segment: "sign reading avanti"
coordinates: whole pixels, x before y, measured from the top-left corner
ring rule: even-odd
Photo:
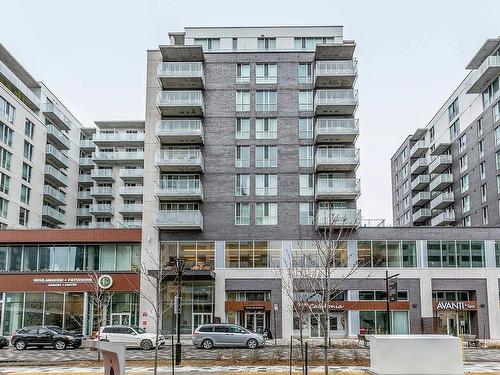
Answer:
[[[439,311],[443,310],[462,311],[473,311],[477,310],[477,302],[475,301],[434,301],[433,304],[434,310]]]

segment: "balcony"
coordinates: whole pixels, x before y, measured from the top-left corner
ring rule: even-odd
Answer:
[[[431,225],[434,226],[441,226],[453,224],[455,223],[455,215],[454,211],[444,211],[439,214],[435,217],[431,219]]]
[[[79,145],[81,150],[85,151],[86,152],[91,152],[95,150],[95,144],[92,140],[88,139],[85,140],[81,139]]]
[[[358,90],[346,89],[333,90],[335,89],[328,90],[322,89],[324,90],[317,90],[315,96],[315,100],[314,102],[316,115],[345,115],[350,116],[355,113],[358,103]]]
[[[43,219],[56,225],[66,224],[65,214],[49,206],[44,205],[42,208],[42,217]]]
[[[354,41],[348,41],[346,40],[341,43],[333,43],[317,44],[315,51],[315,60],[352,60],[354,51],[356,45]]]
[[[203,172],[204,168],[204,163],[202,154],[200,149],[169,149],[167,150],[161,150],[156,152],[155,159],[155,165],[161,172]]]
[[[89,208],[90,213],[95,216],[113,216],[113,206],[110,204],[91,204]]]
[[[159,200],[166,201],[203,201],[203,188],[200,180],[160,180],[156,186],[155,194]]]
[[[424,140],[419,140],[411,147],[410,152],[410,157],[416,157],[420,158],[424,157],[429,147],[428,143]]]
[[[47,130],[47,139],[60,150],[69,150],[70,148],[70,141],[66,135],[60,130],[58,128],[51,124],[46,124]]]
[[[412,199],[412,205],[415,206],[422,206],[429,202],[431,198],[431,196],[430,192],[426,191],[422,191],[415,195]]]
[[[143,165],[144,161],[144,151],[123,151],[107,152],[97,151],[92,153],[92,158],[95,164],[100,165],[109,165],[132,164]]]
[[[191,61],[200,62],[204,60],[202,45],[160,45],[159,47],[163,62],[164,61]]]
[[[204,77],[203,66],[201,62],[163,62],[158,65],[157,75],[161,83],[163,89],[204,89]]]
[[[137,215],[142,216],[143,208],[143,204],[122,204],[119,208],[119,213],[123,215]]]
[[[453,175],[450,173],[446,174],[441,174],[437,176],[431,181],[429,185],[429,189],[431,192],[438,191],[443,191],[453,183]]]
[[[422,208],[418,210],[413,214],[413,223],[420,223],[424,222],[430,218],[431,216],[431,210],[427,208]]]
[[[93,134],[93,141],[96,146],[101,147],[136,147],[143,146],[144,142],[145,136],[143,132],[131,133],[122,132],[110,133],[104,133],[98,132]]]
[[[164,120],[156,122],[156,135],[162,144],[203,144],[203,129],[201,120],[197,119],[191,119],[181,120],[178,119],[174,120]]]
[[[52,145],[50,145],[50,144],[46,146],[46,160],[48,161],[55,166],[59,168],[67,168],[69,163],[69,161],[68,157],[63,154]]]
[[[160,210],[155,213],[154,221],[154,225],[157,229],[176,230],[203,230],[203,217],[202,213],[198,210],[187,211],[174,211]]]
[[[316,156],[315,163],[316,171],[355,171],[359,164],[359,150],[354,148],[321,148],[321,147],[316,150]]]
[[[319,208],[316,214],[316,227],[320,228],[341,227],[359,227],[361,220],[361,211],[358,209],[353,209]]]
[[[415,178],[411,183],[411,189],[414,190],[418,191],[423,189],[427,186],[429,185],[430,179],[430,175],[426,175],[428,174],[424,175],[420,175]]]
[[[16,95],[20,96],[25,104],[31,109],[35,111],[39,110],[41,105],[39,97],[19,78],[17,73],[16,75],[4,62],[0,61],[0,75],[4,77],[10,84],[16,88]],[[38,84],[33,85],[39,88]]]
[[[123,181],[128,182],[138,182],[143,181],[144,175],[144,169],[142,168],[130,169],[126,168],[124,169],[120,169],[119,172],[119,176]]]
[[[70,130],[71,126],[71,120],[59,109],[52,103],[49,102],[42,105],[42,111],[45,116],[54,124],[60,129],[65,130]]]
[[[45,179],[51,183],[53,185],[59,187],[67,187],[68,185],[68,177],[53,166],[51,165],[45,165]]]
[[[446,170],[451,167],[452,163],[452,156],[450,155],[439,155],[434,158],[429,164],[429,173],[431,174],[435,174],[444,172]]]
[[[105,222],[97,222],[89,223],[88,227],[86,228],[101,229],[105,229],[114,228],[114,226],[111,222],[107,222],[107,221]]]
[[[338,142],[343,143],[353,143],[357,139],[359,132],[359,125],[357,119],[327,118],[319,118],[316,120],[315,135],[315,139],[317,143],[334,143]]]
[[[202,91],[164,91],[157,94],[157,104],[162,116],[193,116],[195,117],[204,115],[204,103]]]
[[[93,180],[99,183],[110,183],[115,181],[113,174],[113,170],[111,169],[93,169],[91,172],[91,176]]]
[[[120,228],[142,228],[142,220],[129,220],[127,221],[122,221],[117,223],[117,227]]]
[[[420,174],[424,172],[427,169],[428,165],[428,161],[425,157],[421,157],[421,158],[416,159],[411,166],[411,174]]]
[[[78,191],[77,194],[77,200],[83,202],[91,202],[93,201],[93,197],[91,196],[90,191]]]
[[[81,174],[79,175],[78,176],[78,183],[83,186],[92,186],[94,182],[90,174]]]
[[[49,185],[44,185],[43,192],[43,194],[44,200],[50,203],[55,206],[63,206],[67,204],[67,198],[65,193],[56,189],[53,187]]]
[[[144,187],[142,186],[120,186],[118,190],[118,194],[124,198],[142,198],[143,196],[144,191]]]
[[[315,71],[315,88],[352,88],[357,78],[357,60],[338,60],[336,61],[320,61],[316,62]]]
[[[92,216],[90,212],[90,208],[77,208],[76,215],[77,217],[82,218],[89,218]]]
[[[86,171],[93,169],[95,165],[93,159],[90,157],[80,157],[79,160],[79,167],[84,170],[88,170]]]
[[[477,94],[481,93],[486,89],[493,79],[495,79],[500,73],[500,56],[488,56],[478,69],[473,73],[469,82],[468,83],[470,86],[467,93],[472,94]]]
[[[95,198],[98,199],[112,199],[114,198],[113,194],[112,189],[111,187],[95,186],[90,189],[90,195]]]
[[[430,206],[431,210],[438,209],[443,209],[453,204],[454,202],[454,194],[451,192],[443,192],[438,195],[430,202]]]
[[[360,184],[358,179],[350,178],[318,178],[316,185],[316,200],[341,199],[357,199],[360,193]]]

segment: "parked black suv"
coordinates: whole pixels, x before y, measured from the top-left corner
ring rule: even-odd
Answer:
[[[80,346],[81,344],[81,338],[78,339],[68,333],[59,333],[64,331],[59,328],[60,332],[59,332],[46,326],[29,326],[16,331],[11,340],[12,345],[18,350],[23,350],[30,346],[35,346],[39,348],[46,346],[52,346],[59,350],[63,350],[70,346],[74,347],[75,345]]]
[[[2,336],[0,336],[0,349],[4,348],[4,347],[9,345],[9,340]]]

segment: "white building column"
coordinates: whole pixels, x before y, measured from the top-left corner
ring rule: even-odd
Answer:
[[[348,337],[356,337],[359,332],[360,325],[359,314],[359,310],[347,310],[347,322],[346,333]],[[347,301],[359,301],[359,290],[347,290]]]
[[[219,317],[221,320],[221,322],[226,322],[225,305],[225,298],[226,300],[225,291],[225,273],[223,269],[224,267],[224,241],[215,241],[215,269],[214,302],[214,317]]]
[[[487,284],[488,315],[489,321],[490,335],[490,339],[495,340],[500,340],[500,304],[498,300],[499,292],[499,276],[494,272],[490,272],[486,280]]]
[[[288,290],[292,287],[293,282],[289,276],[285,271],[282,278],[282,306],[280,307],[282,316],[282,338],[285,340],[289,339],[293,334],[293,301],[291,297],[292,293]],[[282,241],[283,246],[282,253],[283,258],[282,267],[286,264],[290,264],[292,257],[291,255],[292,251],[292,241]]]
[[[432,297],[432,279],[427,272],[423,272],[420,276],[420,293],[421,315],[422,318],[430,317],[434,316],[433,312]]]

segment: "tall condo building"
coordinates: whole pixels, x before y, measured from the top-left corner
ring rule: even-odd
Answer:
[[[441,226],[446,225],[469,226],[496,226],[500,225],[500,91],[500,38],[487,39],[466,67],[470,72],[441,107],[425,128],[417,129],[414,134],[408,136],[391,159],[393,210],[394,226]]]
[[[357,75],[354,41],[344,40],[342,27],[262,27],[210,28],[194,27],[178,33],[170,33],[170,44],[148,52],[145,137],[143,242],[155,260],[192,254],[192,259],[212,270],[216,262],[221,267],[240,267],[239,262],[252,262],[251,268],[278,261],[268,255],[268,249],[281,247],[282,240],[313,239],[316,228],[328,226],[331,218],[340,226],[355,227],[359,225],[360,213],[355,204],[361,188],[355,173],[359,163],[359,152],[355,145],[358,134],[358,122],[355,117],[359,97],[354,87]],[[192,327],[216,313],[219,307],[208,302],[197,314],[183,316],[182,332],[191,332]],[[215,287],[213,273],[207,272],[204,278],[195,280],[185,288],[206,294]],[[239,286],[242,292],[255,290],[255,280],[250,277]],[[213,259],[216,246],[226,248],[226,259]],[[164,321],[164,329],[171,329],[174,319],[171,313]],[[145,255],[142,259],[149,269],[155,266]],[[250,251],[250,258],[242,260],[239,253]],[[148,310],[145,300],[143,310]]]

